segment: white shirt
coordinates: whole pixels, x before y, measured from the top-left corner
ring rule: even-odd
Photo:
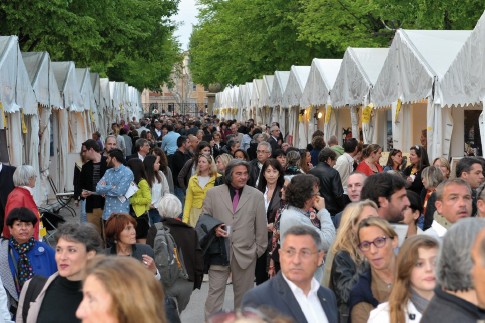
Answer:
[[[336,163],[334,167],[339,173],[341,180],[344,192],[344,194],[347,194],[347,183],[349,175],[353,172],[353,165],[354,161],[353,157],[348,154],[349,153],[344,153],[344,154],[338,157]]]
[[[292,282],[286,278],[283,273],[283,279],[287,282],[301,309],[308,323],[328,323],[328,320],[322,306],[317,293],[320,285],[316,279],[312,278],[311,284],[311,288],[308,294],[309,295],[305,295],[302,289],[297,286]]]
[[[144,161],[145,157],[146,156],[144,156],[139,153],[138,154],[138,158],[142,161]]]

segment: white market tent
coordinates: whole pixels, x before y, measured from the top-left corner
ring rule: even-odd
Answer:
[[[213,114],[215,115],[219,114],[220,107],[220,103],[221,97],[222,92],[217,92],[215,95],[213,107]]]
[[[50,173],[59,192],[72,191],[72,186],[73,166],[79,155],[79,151],[75,151],[77,142],[82,142],[89,138],[78,137],[78,133],[84,133],[84,131],[78,131],[77,127],[83,125],[82,114],[84,110],[83,102],[78,85],[74,62],[70,61],[66,62],[51,62],[54,73],[61,95],[63,102],[64,109],[54,110],[51,116],[52,130],[54,141],[54,152],[55,156],[51,160],[50,168]]]
[[[104,131],[101,135],[107,136],[113,119],[113,109],[110,92],[109,79],[107,78],[100,78],[100,105],[98,109],[101,113],[101,117],[100,122],[105,126]]]
[[[396,33],[384,65],[372,92],[372,100],[377,108],[391,106],[393,148],[406,150],[417,141],[416,137],[420,134],[421,129],[428,128],[428,154],[430,159],[440,156],[449,157],[452,138],[453,122],[463,123],[463,111],[454,110],[441,108],[441,99],[439,94],[450,90],[439,85],[441,80],[472,31],[446,30],[404,30],[400,29]],[[463,147],[463,139],[455,141],[457,145]]]
[[[477,24],[440,82],[440,88],[447,90],[445,91],[441,90],[441,105],[449,107],[453,106],[458,107],[464,107],[470,105],[482,110],[479,119],[479,127],[482,146],[482,155],[485,144],[485,127],[483,109],[485,98],[485,63],[483,59],[485,55],[485,13],[483,13]]]
[[[37,123],[32,125],[32,133],[38,134],[39,142],[38,162],[40,174],[39,181],[40,186],[39,199],[39,204],[46,203],[50,187],[48,181],[50,161],[51,135],[51,125],[50,118],[52,109],[58,110],[63,108],[63,104],[51,64],[50,57],[48,52],[24,52],[22,55],[39,107],[38,111],[39,115],[39,119]],[[36,145],[32,145],[32,148]]]
[[[261,79],[254,79],[252,83],[253,83],[252,93],[251,97],[250,116],[254,119],[256,124],[262,124],[261,114],[258,110],[259,100],[260,94],[262,90],[263,84],[263,80]]]
[[[245,99],[247,95],[247,84],[243,84],[239,86],[239,94],[237,98],[237,105],[236,103],[237,112],[236,119],[239,120],[247,120],[246,113],[246,108],[244,104]]]
[[[356,48],[348,47],[345,53],[333,88],[330,94],[331,101],[334,108],[338,109],[348,106],[350,107],[350,117],[346,119],[351,121],[352,137],[359,139],[359,114],[358,110],[360,107],[369,109],[373,108],[368,107],[371,102],[371,91],[381,71],[389,52],[389,48]],[[362,120],[362,125],[364,144],[373,143],[374,128],[368,119]]]
[[[315,112],[320,111],[319,107],[325,108],[324,136],[326,141],[332,135],[338,135],[337,130],[337,125],[335,113],[331,107],[330,93],[332,90],[341,65],[342,59],[320,59],[316,58],[312,60],[309,78],[303,92],[301,100],[302,107],[313,106],[309,113],[311,117]],[[316,130],[314,124],[310,123],[308,130],[308,137],[311,138],[311,134]]]
[[[96,106],[96,109],[97,113],[95,117],[96,118],[96,122],[97,130],[99,131],[102,136],[102,138],[104,138],[106,134],[106,123],[104,123],[103,116],[103,110],[101,100],[102,102],[101,92],[101,88],[100,77],[98,73],[95,73],[91,72],[90,75],[94,98]]]
[[[287,85],[282,97],[282,106],[288,107],[289,119],[288,131],[293,138],[293,146],[300,148],[305,148],[308,142],[307,133],[307,125],[309,120],[312,120],[313,116],[310,116],[307,110],[304,110],[304,115],[300,115],[301,102],[301,98],[309,77],[311,68],[310,66],[297,66],[293,65],[290,70],[290,73]]]
[[[99,121],[97,117],[97,108],[93,90],[93,87],[91,83],[91,77],[89,68],[76,68],[76,75],[83,104],[85,108],[84,112],[82,113],[83,117],[83,127],[78,127],[78,130],[85,130],[84,134],[81,134],[82,141],[77,143],[76,148],[81,149],[81,143],[90,138],[91,138],[93,132],[97,130],[97,124],[99,124]]]
[[[245,120],[249,119],[252,117],[250,115],[251,101],[253,86],[253,82],[246,82],[246,91],[244,96],[243,97],[243,103],[244,113],[242,114],[242,118]]]
[[[39,126],[36,97],[20,50],[17,36],[0,36],[0,128],[5,134],[6,142],[0,143],[3,151],[9,154],[5,156],[0,156],[2,160],[16,166],[27,164],[34,167],[39,178],[40,177],[38,153],[39,153],[39,135],[38,137]],[[38,181],[34,190],[34,199],[38,203],[42,200],[41,187],[40,181]]]
[[[231,114],[231,119],[235,119],[237,118],[238,108],[239,97],[240,93],[239,94],[240,88],[239,86],[234,86],[232,87],[231,100],[231,110],[230,108]]]
[[[275,71],[275,78],[273,83],[273,87],[271,91],[272,94],[271,99],[271,105],[275,110],[279,111],[279,118],[277,119],[280,125],[280,130],[284,137],[286,137],[290,130],[288,127],[289,122],[288,118],[290,114],[283,104],[283,94],[286,89],[290,74],[290,71]]]
[[[259,98],[258,108],[259,108],[262,118],[262,123],[265,124],[270,125],[272,121],[272,113],[271,109],[272,105],[272,91],[275,78],[274,75],[263,75],[263,84]]]

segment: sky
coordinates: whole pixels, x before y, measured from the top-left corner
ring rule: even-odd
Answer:
[[[183,50],[187,50],[189,41],[190,35],[192,31],[192,25],[196,24],[197,20],[196,16],[198,12],[196,5],[196,0],[180,0],[179,7],[179,11],[177,15],[172,19],[179,23],[175,36],[177,36]]]

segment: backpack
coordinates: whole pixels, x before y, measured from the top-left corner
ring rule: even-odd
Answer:
[[[28,313],[30,308],[30,304],[35,301],[40,293],[44,287],[48,279],[44,277],[40,276],[33,276],[29,284],[26,292],[23,306],[22,311],[22,313],[18,313],[16,314],[21,314],[22,316],[23,321],[26,322]]]
[[[183,260],[183,255],[181,249],[178,248],[173,237],[170,233],[170,229],[161,223],[156,223],[155,226],[157,230],[153,246],[155,258],[153,258],[161,276],[161,281],[165,287],[171,287],[179,277],[188,280],[188,275]]]

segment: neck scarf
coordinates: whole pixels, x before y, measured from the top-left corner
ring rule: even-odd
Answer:
[[[19,256],[17,264],[17,276],[19,284],[20,289],[22,288],[23,284],[33,276],[33,269],[29,259],[27,255],[28,252],[34,248],[35,241],[32,236],[27,242],[20,244],[12,237],[10,237],[10,241],[13,247],[17,252]],[[11,260],[14,261],[14,259]]]
[[[417,310],[421,313],[423,313],[427,306],[429,302],[429,301],[418,294],[415,290],[411,288],[411,295],[410,299],[411,301],[415,306]]]

